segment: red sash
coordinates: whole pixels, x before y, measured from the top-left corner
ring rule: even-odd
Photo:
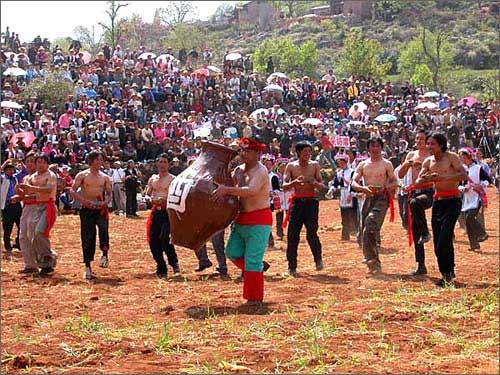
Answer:
[[[153,219],[153,215],[156,210],[162,210],[166,209],[166,202],[160,205],[153,204],[151,209],[150,213],[146,222],[146,230],[147,242],[150,243],[150,233]]]
[[[269,207],[264,209],[248,212],[240,212],[235,219],[235,223],[241,225],[272,225],[272,213]]]
[[[435,193],[433,197],[436,200],[440,198],[446,199],[447,198],[459,197],[461,194],[459,190],[457,189],[450,189],[452,190],[447,190],[436,192]]]
[[[481,190],[478,192],[477,192],[481,200],[483,207],[486,208],[488,207],[488,201],[486,192],[483,186],[481,184]],[[471,177],[468,177],[468,181],[472,183],[473,184],[475,184]]]
[[[408,194],[407,207],[408,229],[408,235],[409,245],[412,246],[413,242],[412,223],[412,219],[410,205],[410,197],[412,192],[416,190],[421,189],[432,188],[434,183],[430,182],[426,182],[428,183],[414,184],[410,185],[406,190]]]
[[[316,194],[312,193],[303,193],[301,194],[293,194],[289,197],[288,202],[288,207],[286,215],[282,225],[283,229],[286,229],[288,224],[293,204],[294,204],[295,199],[304,198],[316,198]]]

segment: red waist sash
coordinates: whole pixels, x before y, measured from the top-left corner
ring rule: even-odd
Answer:
[[[165,210],[166,208],[166,202],[165,202],[160,205],[154,204],[153,203],[150,213],[146,222],[146,233],[148,244],[150,241],[150,234],[153,218],[154,212],[158,210]]]
[[[456,188],[454,189],[440,191],[436,191],[434,194],[433,198],[436,200],[440,199],[444,199],[458,197],[461,195],[460,191]]]
[[[91,206],[88,206],[82,205],[82,207],[94,210],[99,210],[100,216],[106,218],[104,219],[109,220],[109,209],[107,205],[105,205],[98,209]],[[102,202],[101,200],[100,202]]]
[[[36,201],[36,200],[28,202],[25,202],[25,205],[38,205],[45,204],[46,206],[46,219],[47,225],[43,233],[44,236],[48,238],[50,237],[50,232],[54,225],[56,220],[56,209],[53,197],[48,200],[46,201]]]
[[[410,185],[406,190],[408,194],[407,205],[408,230],[408,234],[409,246],[412,246],[414,239],[413,240],[412,225],[412,220],[410,204],[411,198],[411,193],[416,190],[423,189],[432,188],[434,183],[430,182],[426,182],[428,183],[414,184]]]
[[[314,193],[304,193],[300,194],[292,194],[289,198],[287,202],[288,202],[288,207],[285,218],[282,225],[283,229],[286,229],[288,224],[293,204],[294,204],[295,199],[306,198],[316,198],[316,194]]]
[[[264,209],[248,212],[239,212],[235,220],[235,223],[241,225],[272,225],[272,212],[269,207]]]

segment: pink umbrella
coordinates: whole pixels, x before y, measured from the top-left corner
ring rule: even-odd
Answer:
[[[458,105],[461,106],[466,105],[470,107],[474,105],[477,101],[474,97],[470,96],[462,98],[458,101]]]
[[[208,69],[204,68],[201,68],[196,70],[191,74],[196,75],[200,75],[208,77],[210,73]]]
[[[23,140],[25,146],[29,148],[35,140],[35,136],[33,132],[29,131],[30,132],[22,132],[14,134],[11,138],[10,141],[11,144],[15,145],[18,143],[19,139]]]
[[[83,51],[82,54],[82,58],[84,63],[87,64],[90,62],[91,58],[91,54],[87,51]]]

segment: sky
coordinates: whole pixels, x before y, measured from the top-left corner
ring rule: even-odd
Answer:
[[[32,40],[38,35],[52,40],[60,37],[73,36],[73,29],[79,25],[90,27],[96,25],[96,31],[103,29],[97,26],[98,22],[106,22],[106,1],[8,1],[2,0],[0,4],[1,24],[1,30],[5,31],[6,26],[9,26],[10,30],[19,33],[21,41]],[[124,17],[137,13],[147,22],[151,22],[156,8],[164,7],[167,1],[122,1],[130,5],[120,9],[119,16]],[[204,20],[208,19],[222,3],[237,3],[237,1],[192,1],[198,10],[198,18]]]

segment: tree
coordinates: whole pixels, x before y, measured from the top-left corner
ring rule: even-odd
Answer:
[[[434,89],[438,90],[442,88],[442,80],[444,75],[452,66],[454,56],[452,47],[448,40],[448,36],[446,32],[439,30],[432,32],[426,27],[422,27],[418,38],[410,42],[401,53],[398,62],[399,71],[407,78],[412,77],[415,71],[417,65],[424,64],[429,68],[432,74],[432,85]]]
[[[74,89],[74,83],[63,78],[62,76],[52,72],[46,72],[44,77],[40,78],[36,78],[27,85],[20,95],[23,99],[28,100],[31,96],[35,96],[49,108],[55,106],[60,110],[64,110],[64,104],[69,94],[72,94]]]
[[[364,37],[359,29],[352,29],[347,35],[339,62],[340,68],[346,74],[364,75],[365,76],[370,75],[376,78],[381,78],[387,74],[391,64],[390,62],[382,62],[382,49],[381,44],[377,41],[370,39]]]
[[[189,14],[194,15],[196,9],[192,2],[188,1],[168,1],[166,7],[159,9],[162,21],[173,27],[186,21]]]
[[[82,47],[90,52],[93,57],[99,52],[101,43],[104,35],[96,35],[95,25],[90,29],[84,26],[80,25],[74,28],[73,33],[75,37],[82,45]]]
[[[299,46],[294,45],[293,41],[289,37],[277,38],[266,39],[255,51],[253,55],[253,60],[256,71],[262,73],[266,72],[268,58],[271,56],[274,64],[274,70],[285,73],[295,75],[301,75],[306,74],[313,76],[318,75],[316,71],[318,60],[317,50],[314,42],[309,41]]]
[[[111,45],[113,50],[116,48],[117,42],[120,37],[121,30],[117,26],[119,20],[117,19],[119,10],[124,7],[129,5],[115,0],[111,0],[106,2],[109,4],[109,9],[105,11],[109,18],[109,25],[101,22],[99,24],[105,31],[105,36],[107,40]]]
[[[213,23],[221,22],[224,20],[225,14],[234,10],[235,6],[231,4],[225,2],[220,5],[217,8],[213,15],[211,16],[210,21]]]
[[[145,46],[148,51],[157,51],[162,49],[164,40],[169,32],[169,26],[162,24],[160,19],[156,13],[152,23],[145,22],[139,14],[132,14],[131,16],[123,19],[117,24],[120,30],[120,37],[117,42],[123,47],[129,48],[132,50],[137,50],[141,46]]]
[[[175,26],[165,38],[164,43],[164,47],[171,47],[175,50],[185,49],[188,53],[192,49],[199,49],[207,45],[206,36],[199,28],[194,25],[180,23]]]
[[[416,86],[422,84],[426,87],[430,87],[432,84],[432,73],[426,64],[420,64],[415,67],[415,68],[414,72],[411,78],[411,83]]]

